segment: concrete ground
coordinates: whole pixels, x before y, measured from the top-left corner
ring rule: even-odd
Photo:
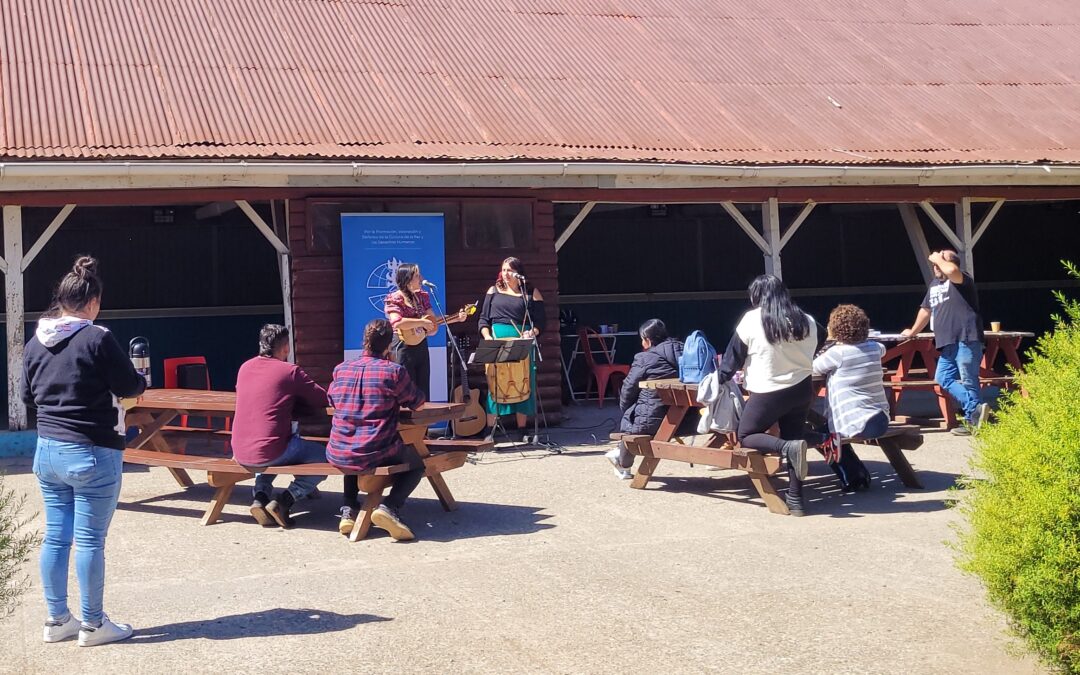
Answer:
[[[165,470],[129,467],[109,539],[106,611],[117,620],[134,623],[136,635],[124,643],[80,650],[73,642],[45,645],[40,638],[44,609],[37,580],[13,616],[0,621],[0,672],[252,673],[379,672],[603,673],[642,672],[804,673],[1042,673],[1031,657],[1012,657],[1003,617],[986,605],[981,585],[957,571],[949,545],[958,515],[946,505],[947,490],[966,469],[969,440],[931,432],[922,448],[909,454],[927,489],[904,489],[877,448],[858,448],[875,479],[871,493],[843,495],[822,461],[812,461],[807,518],[771,515],[762,505],[745,475],[663,461],[650,488],[638,492],[616,478],[592,437],[605,439],[615,412],[610,403],[602,412],[591,406],[571,407],[563,428],[550,435],[567,446],[561,456],[538,450],[492,452],[446,476],[461,509],[444,514],[429,486],[423,484],[405,512],[421,540],[397,544],[380,532],[354,545],[335,532],[341,478],[327,480],[322,499],[307,503],[296,530],[259,529],[246,513],[247,490],[238,490],[219,525],[200,527],[197,520],[211,493],[205,485],[181,491]],[[30,509],[42,507],[28,459],[4,461],[9,486],[28,492]]]

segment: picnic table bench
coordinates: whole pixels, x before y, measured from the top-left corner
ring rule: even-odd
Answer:
[[[737,446],[728,434],[710,432],[704,445],[689,445],[676,437],[678,427],[690,410],[701,407],[696,398],[697,385],[682,383],[675,379],[642,381],[639,386],[655,390],[663,403],[668,406],[666,415],[655,436],[612,433],[613,440],[622,440],[631,454],[640,455],[642,459],[630,487],[636,489],[645,489],[661,460],[671,460],[746,472],[770,512],[787,515],[789,511],[772,478],[781,471],[782,457]],[[891,424],[885,435],[875,440],[848,439],[844,442],[879,445],[904,485],[911,488],[922,488],[922,484],[902,451],[917,449],[922,443],[922,435],[916,426]]]
[[[358,475],[360,488],[366,495],[362,513],[350,535],[351,542],[363,538],[370,528],[370,514],[379,504],[394,474],[409,470],[406,464],[379,467],[366,471],[345,471],[328,463],[267,467],[245,467],[229,457],[209,457],[185,454],[170,445],[167,433],[185,428],[185,433],[201,433],[216,436],[228,436],[228,432],[210,429],[188,430],[184,427],[171,428],[167,424],[181,414],[213,418],[235,415],[235,393],[198,390],[149,390],[139,399],[126,402],[128,424],[141,430],[124,451],[124,462],[168,468],[182,487],[194,485],[187,471],[207,471],[207,483],[216,490],[201,521],[204,526],[217,522],[236,484],[254,478],[255,472],[296,475]],[[456,419],[464,412],[464,404],[428,403],[419,411],[401,410],[398,433],[403,442],[414,447],[424,462],[428,479],[445,511],[454,511],[458,506],[442,476],[444,472],[461,467],[469,453],[491,449],[491,441],[465,439],[431,440],[426,438],[428,427],[434,423]],[[308,437],[325,443],[325,438]]]

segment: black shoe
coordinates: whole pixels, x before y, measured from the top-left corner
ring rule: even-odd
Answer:
[[[250,512],[252,516],[260,526],[266,527],[273,526],[274,522],[270,515],[266,510],[269,500],[266,494],[262,492],[255,493],[253,501],[250,508]]]
[[[279,497],[267,504],[266,510],[283,529],[290,529],[294,526],[294,522],[290,515],[290,511],[295,502],[293,495],[287,490],[283,490]]]

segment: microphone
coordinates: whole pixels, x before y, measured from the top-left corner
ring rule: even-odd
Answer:
[[[525,276],[519,273],[515,272],[510,272],[509,275],[513,278],[524,281],[526,278]]]
[[[434,290],[437,290],[437,286],[431,282],[425,279],[420,283],[424,286],[430,288]]]

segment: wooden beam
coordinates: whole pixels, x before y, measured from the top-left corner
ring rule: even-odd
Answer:
[[[720,204],[765,255],[771,255],[771,250],[768,244],[732,202],[723,200]]]
[[[556,253],[560,250],[574,233],[598,202],[590,201],[585,203],[582,208],[563,232],[559,236],[555,244]]]
[[[3,206],[4,258],[7,264],[5,279],[7,359],[8,430],[21,430],[27,427],[26,408],[21,396],[25,337],[24,324],[23,254],[22,239],[22,206]]]
[[[971,205],[970,198],[963,196],[955,206],[955,225],[956,233],[962,244],[962,248],[959,252],[961,256],[961,269],[970,275],[974,276]]]
[[[808,200],[803,208],[784,234],[780,241],[780,247],[782,250],[810,214],[816,205],[816,201]]]
[[[963,249],[963,245],[931,203],[927,199],[919,202],[922,209],[936,226],[940,230],[958,252]]]
[[[281,241],[265,221],[253,208],[246,200],[235,200],[237,205],[248,217],[270,243],[274,246],[278,253],[288,255],[289,249],[287,245]]]
[[[774,196],[762,203],[762,224],[771,253],[765,256],[765,272],[782,279],[781,252],[782,245],[781,241],[779,218],[779,202]]]
[[[932,272],[928,262],[928,258],[930,253],[928,244],[916,211],[911,203],[899,203],[898,207],[909,239],[916,257],[919,268],[925,283],[929,284],[932,279]]]
[[[59,229],[76,206],[75,204],[66,204],[61,210],[42,234],[25,255],[22,262],[22,270],[25,271],[44,246],[50,241],[55,232]]]
[[[1005,199],[997,199],[993,204],[989,210],[980,221],[972,238],[972,246],[976,245],[994,218],[1005,202]]]

